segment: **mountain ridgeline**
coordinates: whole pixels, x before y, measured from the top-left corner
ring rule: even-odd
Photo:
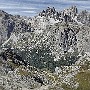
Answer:
[[[9,58],[7,54],[8,53],[9,53],[13,56],[14,55],[16,55],[13,60],[14,63],[17,58],[16,59],[17,54],[21,57],[23,62],[26,65],[30,65],[40,69],[46,68],[52,71],[54,71],[55,67],[59,67],[63,65],[70,65],[75,64],[75,62],[79,59],[80,55],[79,57],[80,53],[82,55],[83,52],[90,52],[89,47],[89,37],[90,29],[89,25],[90,19],[90,13],[86,11],[86,10],[79,13],[78,14],[78,10],[76,6],[73,6],[68,9],[65,9],[62,11],[57,12],[55,8],[54,7],[52,8],[49,7],[41,12],[36,16],[32,18],[22,17],[19,15],[14,15],[16,16],[7,13],[1,10],[0,11],[0,39],[1,51],[4,50],[2,56],[6,55],[5,56],[4,59]],[[13,53],[9,52],[9,49],[13,51],[14,53],[13,55],[11,54]],[[17,62],[20,64],[19,59],[15,62]],[[7,49],[7,53],[6,51]]]
[[[90,36],[90,13],[86,10],[79,12],[76,6],[71,7],[62,11],[58,11],[53,7],[49,7],[45,10],[43,10],[37,15],[31,18],[32,17],[26,17],[18,15],[12,15],[7,13],[2,10],[0,10],[0,90],[89,90],[90,88]]]

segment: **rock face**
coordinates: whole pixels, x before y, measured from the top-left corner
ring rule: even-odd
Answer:
[[[77,41],[76,35],[77,33],[73,30],[69,28],[65,29],[64,28],[64,32],[61,32],[61,39],[60,43],[61,41],[60,46],[64,49],[64,53],[66,50],[66,52],[70,49],[71,45],[75,51],[76,47]]]
[[[52,8],[48,7],[45,11],[44,9],[40,14],[39,12],[39,16],[43,17],[42,16],[53,18],[56,20],[59,20],[60,22],[60,19],[64,18],[65,21],[69,21],[77,15],[78,11],[76,6],[72,6],[71,8],[67,9],[63,10],[65,11],[57,12],[54,7]]]
[[[16,16],[11,15],[3,11],[0,11],[0,63],[0,72],[1,70],[0,76],[1,74],[0,82],[3,82],[0,86],[0,88],[5,88],[5,90],[20,90],[20,88],[22,88],[21,90],[32,90],[32,88],[35,90],[66,90],[70,85],[71,90],[74,88],[78,88],[81,81],[80,82],[76,81],[76,77],[79,78],[79,72],[86,71],[84,72],[88,71],[90,62],[89,64],[90,42],[90,26],[89,24],[90,20],[90,16],[89,12],[85,11],[83,11],[80,13],[78,13],[78,10],[76,6],[72,6],[72,7],[63,11],[57,12],[55,8],[51,8],[49,7],[41,12],[36,16],[32,18],[22,17],[18,15]],[[87,68],[83,67],[86,66]],[[56,72],[54,73],[51,72]]]
[[[16,35],[20,33],[27,32],[25,31],[30,31],[31,29],[30,24],[27,24],[27,22],[25,22],[25,20],[18,15],[16,16],[11,15],[1,10],[0,13],[0,38],[1,36],[0,40],[0,44],[1,44],[10,37],[11,33],[15,33],[15,35]]]
[[[85,10],[83,11],[78,15],[77,20],[86,25],[90,26],[90,13],[87,11]]]
[[[84,51],[86,52],[89,51],[89,26],[85,23],[82,22],[89,22],[89,13],[85,11],[81,12],[83,13],[78,13],[78,10],[76,6],[72,6],[71,8],[67,9],[63,10],[65,11],[57,12],[56,10],[53,6],[53,8],[48,7],[47,9],[42,11],[39,15],[33,18],[28,18],[20,17],[19,15],[15,16],[5,13],[7,12],[1,11],[0,19],[1,27],[0,33],[1,31],[0,38],[1,36],[0,40],[1,46],[5,48],[5,47],[9,48],[18,49],[20,53],[21,52],[24,51],[24,54],[26,51],[29,55],[30,51],[30,50],[39,48],[39,49],[44,46],[44,48],[49,48],[52,55],[54,59],[58,61],[62,56],[63,54],[76,52],[76,51],[80,53]],[[86,44],[87,42],[87,46]],[[85,26],[86,25],[88,26]]]
[[[72,7],[63,11],[59,12],[56,11],[54,7],[52,8],[48,7],[47,9],[42,11],[39,15],[33,18],[27,18],[21,17],[17,15],[18,16],[13,16],[3,11],[1,11],[1,20],[2,26],[0,26],[4,28],[4,30],[1,30],[3,34],[0,36],[2,37],[1,39],[2,47],[12,48],[18,50],[18,52],[23,52],[22,57],[27,60],[31,59],[28,57],[31,57],[30,52],[31,51],[35,49],[35,50],[43,48],[43,45],[45,50],[48,47],[54,60],[58,61],[63,55],[69,53],[73,53],[77,52],[78,53],[82,53],[84,50],[85,52],[89,51],[89,30],[89,26],[84,26],[87,24],[85,23],[82,23],[83,17],[85,17],[89,15],[86,11],[82,13],[78,13],[78,10],[76,6],[72,6]],[[86,20],[85,18],[86,22],[88,19]],[[25,53],[26,52],[27,52],[26,55]],[[25,56],[23,56],[24,54],[25,54]],[[80,17],[80,22],[79,20]],[[82,21],[81,19],[82,17]],[[82,24],[86,24],[84,25]],[[86,44],[87,42],[87,46]],[[36,54],[36,51],[35,52]]]

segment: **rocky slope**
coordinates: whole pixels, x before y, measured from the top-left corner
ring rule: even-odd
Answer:
[[[16,35],[23,32],[30,31],[31,30],[30,25],[29,23],[28,23],[22,18],[18,15],[16,16],[11,15],[1,10],[0,11],[0,38],[1,36],[0,41],[0,46],[3,42],[4,44],[4,41],[8,39],[10,37],[11,33],[14,33]]]
[[[49,7],[41,12],[36,16],[32,18],[22,17],[18,15],[17,16],[11,15],[3,11],[0,11],[0,63],[0,89],[3,90],[82,90],[89,90],[89,88],[90,82],[89,84],[90,77],[88,76],[90,71],[89,72],[90,66],[90,48],[89,42],[90,38],[90,27],[89,23],[90,13],[86,11],[82,11],[81,13],[78,13],[78,10],[76,6],[72,6],[72,7],[63,11],[57,12],[55,8],[51,8]],[[89,77],[85,77],[85,75],[87,76]]]

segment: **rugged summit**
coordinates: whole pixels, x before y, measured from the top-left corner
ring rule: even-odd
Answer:
[[[57,12],[54,7],[52,8],[48,7],[47,9],[42,11],[42,12],[38,15],[42,17],[43,16],[53,18],[56,20],[57,20],[61,21],[59,20],[71,21],[72,17],[73,18],[77,15],[78,11],[76,7],[77,6],[72,6],[71,8],[67,9],[66,9],[63,11]]]
[[[90,24],[89,26],[90,18],[90,13],[86,11],[86,10],[79,13],[77,7],[73,6],[68,9],[64,9],[63,11],[57,11],[54,7],[52,8],[49,7],[41,12],[36,16],[32,18],[22,17],[18,15],[14,16],[7,13],[1,10],[0,13],[0,65],[0,71],[4,73],[0,73],[1,77],[0,81],[2,82],[1,86],[0,87],[5,89],[3,90],[14,90],[14,88],[17,90],[28,90],[67,90],[67,88],[69,88],[68,90],[80,90],[80,88],[85,88],[82,90],[89,90],[88,88],[86,89],[90,83],[88,83],[82,86],[81,77],[82,75],[86,76],[83,74],[89,75],[90,63]],[[10,84],[12,80],[16,81],[9,85],[7,82],[10,81]],[[85,78],[88,82],[89,77],[85,77]],[[85,80],[84,83],[86,83]],[[4,80],[5,79],[6,83]]]
[[[15,52],[24,53],[26,53],[25,57],[21,54],[23,58],[23,59],[28,60],[32,57],[30,53],[35,53],[30,51],[35,50],[35,52],[38,50],[44,49],[47,51],[46,49],[50,50],[49,53],[50,54],[52,55],[52,61],[60,61],[63,55],[70,53],[74,53],[81,54],[83,51],[88,53],[89,49],[87,49],[89,43],[89,26],[85,23],[81,22],[84,21],[78,18],[84,18],[86,14],[87,18],[86,21],[88,20],[89,23],[89,13],[83,11],[80,13],[78,13],[78,10],[76,6],[72,6],[72,7],[63,11],[57,12],[55,8],[54,7],[52,8],[48,7],[47,9],[42,11],[39,15],[34,17],[35,18],[28,18],[20,17],[19,15],[15,16],[5,13],[7,12],[1,11],[1,20],[0,18],[1,26],[1,47],[4,48],[12,48],[16,50]],[[85,42],[88,43],[86,46],[85,43]],[[40,57],[44,57],[42,54]],[[44,52],[43,50],[42,52]],[[5,29],[2,29],[3,28]]]
[[[40,57],[45,57],[44,53],[48,53],[48,57],[50,57],[49,54],[52,56],[52,62],[59,61],[61,60],[62,56],[68,54],[68,53],[72,55],[76,53],[77,52],[76,56],[77,55],[80,53],[80,54],[83,52],[87,52],[90,50],[86,48],[89,47],[89,42],[88,43],[89,37],[89,27],[86,23],[82,23],[81,18],[79,21],[79,17],[85,17],[85,15],[89,17],[89,14],[85,12],[85,13],[83,11],[83,15],[80,13],[78,13],[78,10],[76,6],[72,6],[72,7],[63,11],[57,12],[55,8],[54,7],[52,8],[48,7],[47,9],[42,11],[39,15],[34,17],[35,18],[28,18],[20,17],[19,15],[15,16],[5,13],[7,12],[1,11],[1,23],[4,30],[0,30],[5,34],[1,34],[1,43],[2,43],[1,47],[6,48],[11,48],[15,50],[15,52],[18,52],[23,58],[24,59],[31,62],[33,59],[31,54],[33,54],[32,50],[35,50],[35,53],[38,54],[39,52],[36,53],[36,51],[41,50],[41,51],[43,54],[44,55],[40,54],[39,59],[44,60]],[[73,57],[77,59],[78,56]],[[72,60],[70,61],[74,63],[76,63],[72,61]],[[45,63],[46,63],[46,61],[42,61]],[[6,41],[4,40],[6,37]],[[36,54],[35,58],[37,56]],[[35,66],[39,67],[36,65],[35,65]],[[42,67],[41,65],[40,69]],[[49,52],[46,51],[48,50]],[[22,55],[24,54],[25,56]],[[38,64],[38,59],[37,62]],[[84,35],[85,33],[85,37]],[[88,44],[86,44],[87,42]]]

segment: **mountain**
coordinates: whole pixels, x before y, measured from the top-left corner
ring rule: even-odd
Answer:
[[[0,65],[0,71],[1,71],[0,75],[1,77],[0,82],[2,82],[0,88],[2,88],[2,90],[18,90],[22,87],[22,90],[79,90],[83,89],[84,90],[88,90],[90,84],[89,81],[90,77],[88,75],[90,74],[89,72],[90,66],[89,68],[90,62],[90,48],[89,42],[90,40],[90,24],[89,26],[90,18],[90,13],[86,11],[86,10],[79,13],[79,12],[76,6],[71,7],[62,11],[58,11],[53,7],[54,8],[49,7],[41,12],[36,16],[31,18],[26,17],[22,17],[19,15],[11,15],[1,10],[0,13]],[[83,79],[83,83],[82,80],[82,76],[83,77],[87,80],[87,82]],[[4,81],[5,78],[5,83]],[[84,82],[83,86],[82,85]]]
[[[10,37],[11,33],[14,33],[16,35],[22,32],[26,32],[26,29],[28,31],[32,30],[30,29],[30,25],[28,22],[28,25],[26,21],[25,23],[25,20],[18,15],[14,16],[7,13],[1,10],[0,13],[0,34],[1,32],[0,37],[1,37],[0,40],[0,44],[4,43],[4,41],[5,41]]]

